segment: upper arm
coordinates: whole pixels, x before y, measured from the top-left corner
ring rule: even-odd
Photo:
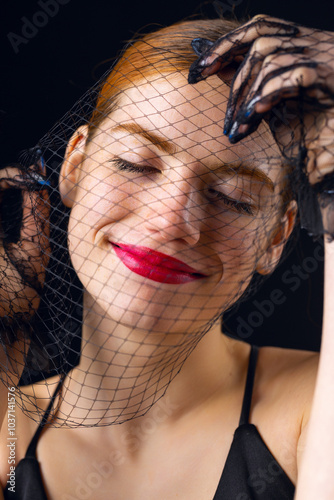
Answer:
[[[308,426],[308,422],[303,428],[301,431],[298,441],[297,446],[297,470],[299,471],[300,469],[303,456],[306,446],[306,442]]]
[[[299,472],[307,442],[307,435],[309,426],[309,422],[313,400],[316,379],[318,367],[319,358],[318,354],[314,354],[305,364],[302,369],[302,373],[303,382],[302,387],[304,403],[300,423],[300,429],[297,444],[297,469]]]

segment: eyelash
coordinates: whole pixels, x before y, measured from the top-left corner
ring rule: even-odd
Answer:
[[[250,204],[246,202],[242,202],[234,200],[228,197],[219,191],[214,190],[213,188],[209,188],[208,191],[210,194],[215,193],[215,198],[220,200],[224,202],[224,204],[241,214],[253,216],[254,214],[254,207]],[[127,161],[120,158],[116,158],[110,161],[121,171],[125,171],[133,173],[146,174],[155,173],[160,172],[153,167],[147,166],[141,166]]]
[[[133,173],[146,174],[156,173],[159,171],[153,167],[143,165],[143,166],[132,163],[127,161],[120,158],[116,158],[110,161],[116,165],[117,169],[121,171],[125,171]]]
[[[251,216],[255,215],[255,211],[254,207],[250,203],[238,201],[228,197],[221,192],[216,190],[212,188],[208,188],[208,192],[212,194],[213,193],[215,194],[215,198],[221,200],[224,204],[233,209],[237,211],[238,213]]]

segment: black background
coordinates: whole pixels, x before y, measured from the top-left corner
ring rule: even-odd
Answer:
[[[332,0],[305,1],[225,0],[213,2],[204,2],[185,0],[136,1],[132,0],[112,1],[101,1],[63,0],[56,15],[47,17],[45,25],[37,28],[26,42],[13,47],[13,34],[23,36],[22,30],[27,20],[31,22],[37,19],[43,24],[43,18],[36,15],[43,10],[38,0],[19,2],[12,0],[2,2],[0,9],[1,37],[1,83],[0,108],[1,164],[12,161],[19,151],[34,145],[47,131],[107,69],[112,59],[118,54],[126,40],[143,27],[156,27],[166,25],[201,12],[208,17],[215,17],[218,10],[228,16],[233,11],[238,18],[247,18],[258,13],[265,13],[317,28],[333,30],[334,9]],[[260,295],[251,298],[246,305],[242,306],[226,325],[227,332],[236,333],[241,317],[250,327],[241,331],[247,341],[262,344],[279,345],[312,349],[319,349],[321,326],[323,268],[319,259],[321,242],[314,243],[303,233],[300,241],[292,254],[267,282]],[[274,289],[279,290],[282,303],[267,307],[265,313],[256,305],[269,298]],[[303,266],[304,270],[299,279],[293,265]]]

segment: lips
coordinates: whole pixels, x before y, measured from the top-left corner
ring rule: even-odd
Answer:
[[[204,274],[200,273],[195,269],[191,267],[179,260],[162,253],[158,252],[146,247],[131,245],[117,244],[110,242],[116,254],[126,267],[137,274],[153,281],[169,284],[182,284],[208,277]]]

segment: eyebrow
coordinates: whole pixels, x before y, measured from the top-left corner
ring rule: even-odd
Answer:
[[[174,154],[178,151],[177,147],[162,137],[155,133],[145,129],[136,123],[126,123],[117,125],[111,129],[114,132],[123,131],[143,137],[147,141],[158,148],[159,150],[168,154]],[[269,190],[274,191],[274,183],[264,172],[256,167],[243,164],[232,165],[231,163],[226,165],[223,165],[214,170],[214,174],[225,173],[232,170],[235,174],[249,177],[264,183]]]
[[[125,131],[131,134],[139,135],[156,147],[161,151],[168,154],[175,154],[177,151],[177,147],[162,137],[155,133],[147,130],[143,128],[139,125],[135,123],[126,123],[124,124],[120,124],[110,129],[114,132],[121,131]]]
[[[228,165],[223,165],[214,170],[214,174],[225,173],[231,171],[235,174],[238,175],[249,177],[254,180],[260,181],[260,182],[264,183],[266,187],[270,190],[274,192],[274,183],[263,171],[256,167],[243,164],[231,165],[233,164],[226,164]]]

